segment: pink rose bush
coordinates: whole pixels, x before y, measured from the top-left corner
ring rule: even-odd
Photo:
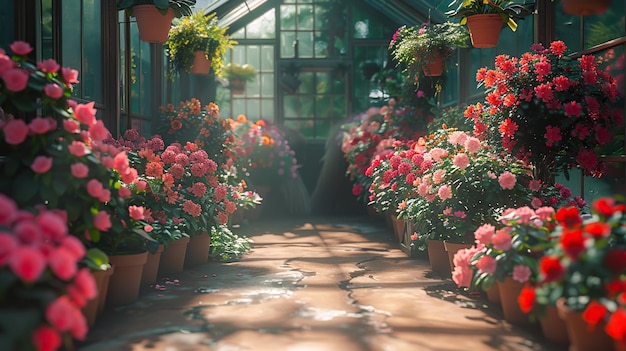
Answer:
[[[477,81],[487,90],[485,102],[469,106],[464,115],[475,122],[474,135],[489,140],[490,144],[504,148],[508,153],[537,167],[540,180],[546,181],[559,172],[565,172],[574,167],[579,167],[589,175],[601,176],[604,166],[599,159],[599,149],[607,146],[613,141],[614,131],[623,124],[623,105],[617,83],[607,72],[599,67],[599,63],[594,56],[588,54],[574,60],[564,54],[567,48],[562,41],[554,41],[547,49],[539,44],[533,45],[532,51],[517,57],[502,55],[496,56],[494,69],[482,68],[476,74]]]
[[[63,345],[71,347],[71,339],[83,340],[86,336],[88,329],[86,320],[81,310],[88,301],[96,297],[97,293],[96,284],[89,270],[79,263],[85,258],[86,252],[84,245],[74,236],[70,235],[66,220],[66,212],[59,210],[48,210],[43,206],[39,206],[31,212],[19,208],[16,201],[0,193],[0,265],[0,277],[4,283],[0,288],[0,324],[1,348],[6,350],[25,349],[46,350],[59,350]]]
[[[14,52],[12,57],[0,50],[0,66],[5,71],[18,70],[27,74],[28,86],[17,90],[15,82],[10,82],[1,71],[0,76],[4,77],[0,82],[0,106],[8,116],[8,120],[0,121],[0,154],[4,159],[0,164],[0,171],[4,175],[0,180],[0,192],[14,199],[20,208],[26,208],[45,203],[47,208],[63,210],[66,215],[69,232],[81,240],[88,248],[97,247],[108,253],[123,251],[142,250],[146,239],[140,235],[128,234],[141,225],[128,216],[128,206],[120,194],[127,190],[124,184],[131,184],[137,179],[137,170],[130,166],[126,153],[102,142],[109,133],[102,122],[96,119],[96,110],[93,103],[78,103],[70,99],[73,84],[78,83],[76,70],[62,68],[51,59],[32,65],[23,54]],[[17,43],[14,47],[19,47],[20,53],[27,52],[27,43]]]

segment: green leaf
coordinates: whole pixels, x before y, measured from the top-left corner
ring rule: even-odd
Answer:
[[[52,182],[52,186],[56,194],[60,196],[64,194],[67,190],[68,186],[69,183],[67,179],[60,177],[56,174],[53,178]]]
[[[92,248],[87,251],[85,257],[85,262],[89,268],[96,270],[106,270],[110,268],[108,256],[104,252],[97,248]]]
[[[39,185],[32,176],[29,172],[21,172],[18,176],[14,183],[14,187],[12,196],[18,203],[22,204],[27,203],[36,195],[39,190]]]

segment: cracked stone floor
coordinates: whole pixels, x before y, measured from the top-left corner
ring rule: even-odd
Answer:
[[[175,275],[160,278],[159,285],[165,286],[165,291],[145,286],[138,303],[105,311],[78,349],[83,351],[136,350],[192,351],[199,350],[232,351],[246,350],[299,351],[307,350],[374,351],[417,350],[449,351],[456,350],[554,351],[559,349],[543,339],[538,328],[513,326],[503,321],[499,307],[491,305],[485,299],[458,291],[451,280],[433,277],[426,258],[409,258],[401,251],[390,230],[382,223],[366,217],[271,220],[245,224],[234,231],[255,241],[253,250],[240,261],[229,263],[210,262]]]

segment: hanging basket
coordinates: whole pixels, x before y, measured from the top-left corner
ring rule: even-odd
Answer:
[[[492,48],[497,46],[502,28],[504,23],[498,14],[480,14],[467,17],[467,24],[470,34],[472,45],[476,48]]]
[[[205,52],[201,51],[196,51],[195,54],[193,64],[191,68],[191,73],[197,75],[206,75],[209,73],[211,66],[211,60],[207,59]]]
[[[142,41],[150,43],[164,43],[167,41],[169,32],[174,15],[174,12],[170,7],[165,15],[161,13],[157,7],[153,5],[137,5],[132,8],[132,15],[136,18],[140,39]]]
[[[422,67],[424,75],[428,77],[437,77],[442,75],[443,73],[443,60],[441,56],[431,56],[431,57],[428,63],[425,63]]]
[[[246,81],[238,78],[232,78],[230,79],[229,80],[229,87],[231,91],[232,94],[236,95],[240,95],[244,93],[246,86]]]
[[[586,0],[561,0],[563,11],[568,14],[578,16],[582,16],[598,14],[604,13],[611,4],[611,0],[592,0],[594,1]]]

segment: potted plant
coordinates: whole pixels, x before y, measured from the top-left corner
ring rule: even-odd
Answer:
[[[516,21],[532,13],[535,3],[521,4],[517,2],[508,0],[453,0],[448,7],[454,8],[445,14],[450,17],[461,17],[460,24],[464,25],[467,24],[470,34],[472,45],[477,48],[491,48],[497,45],[502,27],[505,23],[512,31],[516,31],[517,27]]]
[[[185,72],[195,74],[208,74],[212,67],[215,74],[219,75],[223,66],[222,59],[228,48],[237,43],[230,39],[226,32],[229,27],[220,27],[215,13],[205,14],[202,12],[197,12],[189,16],[185,17],[179,20],[172,28],[166,43],[167,54],[169,63],[167,75],[172,79],[176,73]]]
[[[396,31],[390,44],[390,48],[394,57],[399,64],[404,64],[406,70],[410,73],[412,77],[429,76],[441,76],[445,68],[445,63],[451,57],[455,47],[467,47],[467,40],[469,36],[466,28],[459,23],[445,22],[443,23],[425,23],[421,26],[401,27]]]
[[[255,68],[249,64],[245,64],[241,65],[234,63],[228,63],[222,70],[222,76],[229,80],[229,88],[233,94],[243,94],[246,86],[246,82],[254,80],[256,76],[257,72]]]
[[[143,42],[158,43],[164,43],[167,39],[171,24],[174,17],[179,18],[183,16],[188,16],[192,14],[191,6],[195,5],[196,0],[117,0],[117,6],[118,10],[125,10],[130,17],[136,17],[140,38]]]

